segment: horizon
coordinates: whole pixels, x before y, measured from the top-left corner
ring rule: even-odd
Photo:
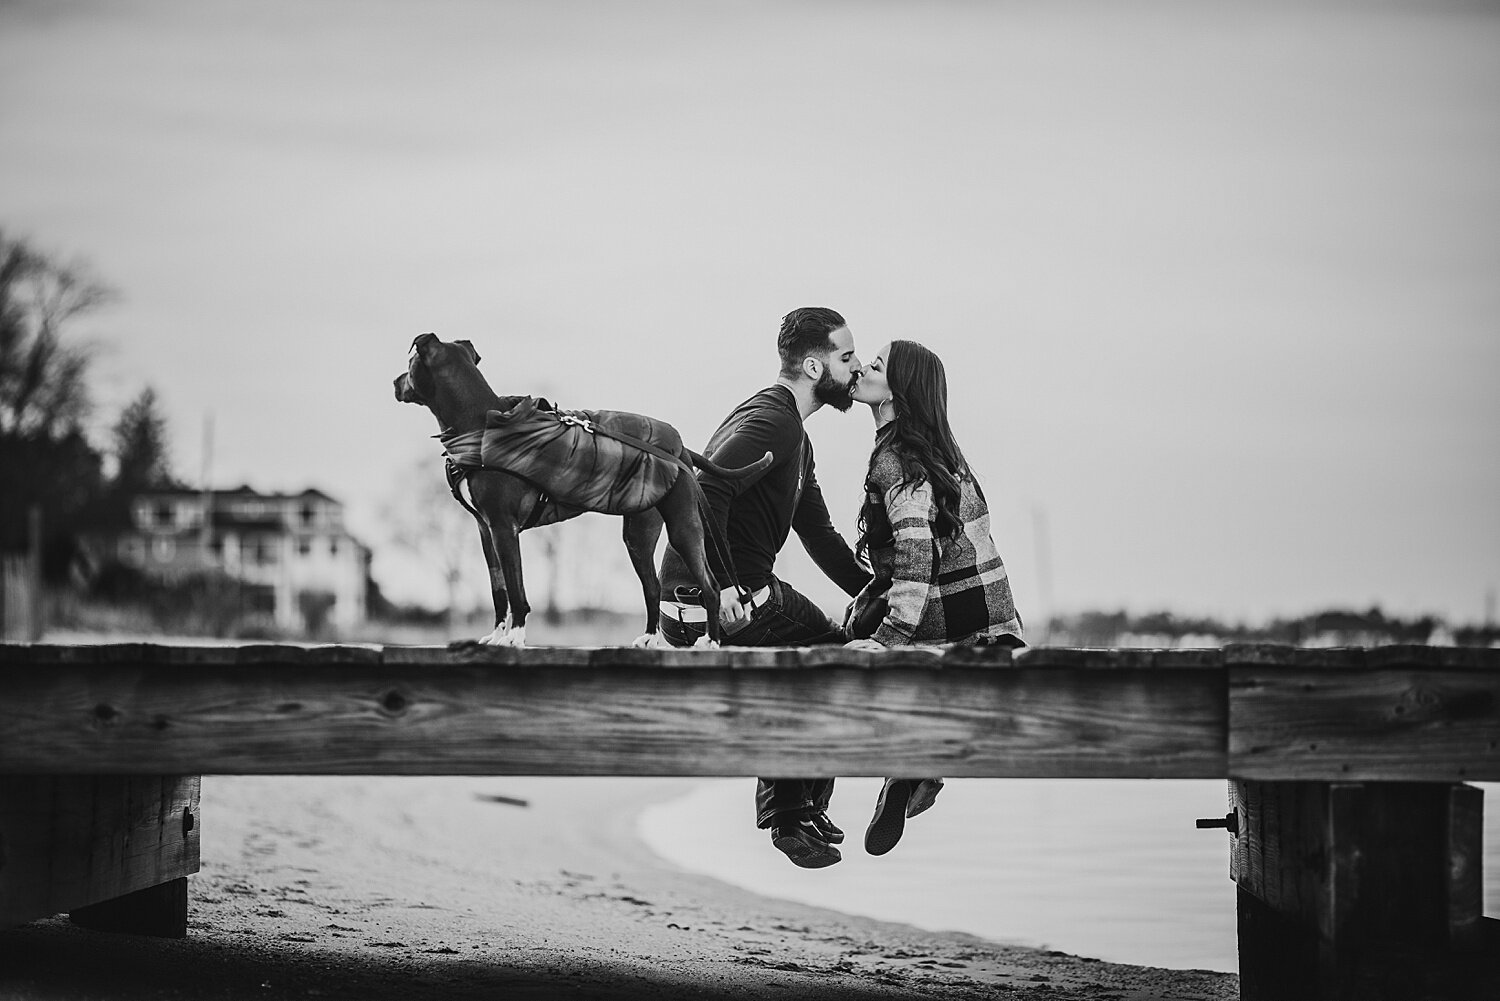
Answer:
[[[497,392],[546,395],[568,408],[636,410],[672,422],[697,449],[734,405],[775,378],[775,325],[794,306],[827,304],[845,314],[863,360],[892,338],[921,339],[947,363],[954,428],[989,495],[996,539],[1028,622],[1089,609],[1154,610],[1251,622],[1337,607],[1476,624],[1492,613],[1500,577],[1500,163],[1500,8],[1452,4],[1111,5],[906,7],[882,5],[485,4],[89,2],[0,7],[0,226],[64,260],[81,258],[123,297],[73,329],[102,347],[90,380],[103,421],[150,384],[169,418],[177,474],[201,477],[206,422],[212,425],[211,485],[323,491],[345,503],[353,534],[380,552],[375,579],[401,600],[440,593],[431,570],[392,551],[387,510],[439,469],[431,416],[391,400],[390,384],[417,332],[473,340]],[[860,409],[807,421],[834,524],[852,540],[872,425]],[[789,539],[777,572],[832,613],[847,600]],[[625,563],[617,526],[564,525],[558,537]],[[630,577],[611,591],[626,612],[641,602]],[[477,544],[467,594],[488,594]]]

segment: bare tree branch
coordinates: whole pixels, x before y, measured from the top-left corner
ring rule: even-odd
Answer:
[[[115,299],[114,291],[90,275],[82,264],[61,265],[29,246],[24,240],[10,239],[0,230],[0,433],[34,437],[54,438],[78,429],[89,414],[90,400],[85,379],[91,352],[88,345],[64,343],[64,330],[71,321]]]

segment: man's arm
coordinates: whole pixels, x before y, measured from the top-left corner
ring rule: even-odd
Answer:
[[[849,545],[833,525],[811,463],[810,462],[801,497],[793,517],[792,525],[807,552],[826,576],[852,597],[856,596],[872,578],[871,573],[859,565]]]

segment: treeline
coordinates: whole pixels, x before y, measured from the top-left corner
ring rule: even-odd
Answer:
[[[43,578],[58,584],[80,569],[83,552],[79,540],[89,533],[112,531],[128,524],[130,498],[140,490],[179,486],[169,464],[167,426],[154,390],[147,385],[116,417],[104,442],[91,441],[88,428],[96,412],[88,380],[93,347],[74,336],[77,321],[113,301],[116,293],[79,264],[64,263],[0,229],[0,552],[23,552],[30,546],[31,511],[41,512]]]
[[[1293,618],[1277,618],[1258,626],[1226,622],[1210,617],[1178,616],[1165,611],[1136,615],[1123,612],[1090,611],[1051,619],[1046,642],[1056,645],[1117,646],[1127,637],[1146,638],[1161,637],[1176,641],[1198,637],[1212,638],[1216,643],[1268,643],[1303,645],[1330,639],[1353,643],[1383,642],[1421,644],[1448,640],[1459,645],[1486,646],[1500,644],[1500,627],[1495,624],[1452,626],[1431,615],[1406,619],[1388,615],[1376,606],[1367,611],[1327,610]]]

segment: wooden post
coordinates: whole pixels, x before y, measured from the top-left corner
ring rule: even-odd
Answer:
[[[29,511],[29,558],[30,568],[28,622],[28,632],[24,638],[30,642],[40,642],[45,630],[44,625],[42,515],[40,506],[33,504]]]
[[[1231,785],[1238,831],[1233,841],[1231,875],[1238,885],[1241,997],[1245,1001],[1382,1001],[1430,996],[1477,997],[1475,984],[1493,974],[1493,961],[1485,956],[1486,923],[1480,911],[1481,789],[1456,784],[1408,782],[1333,783],[1236,780]]]
[[[199,870],[198,776],[64,776],[0,775],[0,928],[69,911],[79,923],[98,928],[180,938],[186,931],[186,876]]]

